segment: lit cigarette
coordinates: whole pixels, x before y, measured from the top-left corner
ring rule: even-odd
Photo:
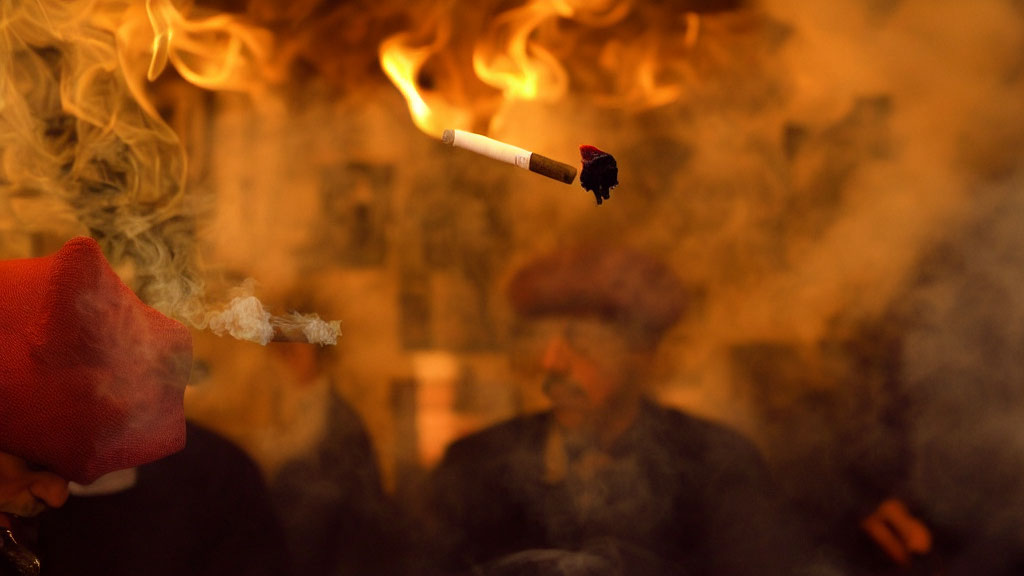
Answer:
[[[446,129],[443,134],[442,142],[451,146],[471,151],[481,155],[531,171],[568,184],[572,184],[576,176],[577,171],[574,166],[568,165],[518,147],[477,134],[460,130]]]

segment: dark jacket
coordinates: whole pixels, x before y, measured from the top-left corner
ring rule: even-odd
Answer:
[[[38,544],[43,576],[72,575],[134,576],[197,575],[277,576],[284,574],[287,562],[282,527],[273,512],[261,472],[247,454],[225,438],[189,422],[185,450],[139,468],[136,486],[127,490],[103,496],[71,497],[63,507],[45,512],[38,521]]]
[[[802,547],[792,525],[781,517],[768,471],[755,447],[735,432],[714,423],[646,402],[636,423],[606,451],[609,463],[587,480],[553,480],[544,456],[554,423],[550,412],[519,417],[454,442],[430,481],[430,508],[437,533],[440,571],[455,572],[486,566],[494,573],[679,574],[789,574]],[[565,571],[567,565],[586,566],[577,572]],[[561,568],[547,572],[543,566],[558,564]],[[556,550],[573,556],[558,560]]]

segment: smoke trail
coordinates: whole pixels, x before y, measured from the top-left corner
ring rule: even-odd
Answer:
[[[2,44],[0,138],[3,165],[0,192],[8,226],[25,233],[51,232],[88,234],[96,238],[113,264],[120,268],[141,298],[169,315],[184,319],[197,318],[203,286],[195,259],[195,220],[184,192],[185,155],[178,138],[164,122],[147,110],[130,91],[122,69],[115,35],[120,19],[140,16],[113,3],[87,2],[67,3],[3,2]]]
[[[940,532],[965,544],[963,556],[949,573],[1004,573],[1018,557],[1024,525],[1024,493],[1018,480],[1024,472],[1024,384],[1019,365],[1024,342],[1024,298],[1020,297],[1024,280],[1024,260],[1020,251],[1024,238],[1018,219],[1024,205],[1021,195],[1022,176],[1020,172],[1013,178],[977,186],[977,201],[966,227],[942,244],[927,262],[907,304],[916,321],[907,339],[905,378],[914,409],[910,432],[913,459],[909,479],[910,489]]]
[[[0,174],[0,226],[16,234],[87,234],[97,239],[109,259],[144,302],[202,329],[216,312],[206,312],[204,280],[196,244],[203,200],[186,193],[186,154],[180,139],[153,106],[146,80],[155,81],[170,63],[181,77],[202,88],[254,92],[271,84],[274,71],[268,60],[270,35],[231,16],[215,14],[204,18],[190,18],[166,0],[149,0],[145,4],[98,1],[63,3],[3,2],[0,128],[2,167]]]
[[[789,89],[784,100],[787,172],[780,180],[785,209],[771,237],[786,239],[774,260],[767,251],[754,251],[763,273],[726,308],[712,308],[720,315],[713,347],[736,341],[731,357],[757,413],[762,437],[784,472],[788,490],[804,501],[818,500],[816,514],[838,514],[829,520],[855,533],[858,515],[892,493],[908,498],[940,536],[966,548],[949,573],[1002,573],[1019,543],[1022,496],[1013,479],[1021,474],[1021,386],[1015,365],[1021,343],[1020,260],[1020,146],[1024,139],[1024,15],[1018,2],[978,2],[969,13],[954,3],[907,1],[889,4],[854,1],[822,4],[764,1],[762,7],[791,30],[781,53]]]

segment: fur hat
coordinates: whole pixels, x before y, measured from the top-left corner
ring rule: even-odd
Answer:
[[[508,284],[508,298],[515,312],[524,317],[559,315],[597,317],[619,324],[644,340],[637,344],[653,345],[682,317],[687,304],[687,289],[675,273],[665,264],[646,253],[623,247],[611,246],[578,246],[548,253],[529,262],[514,274]]]
[[[0,261],[0,451],[13,454],[78,483],[87,484],[106,473],[155,460],[182,449],[185,439],[184,390],[191,371],[192,353],[191,335],[185,326],[141,302],[110,267],[95,240],[79,236],[67,242],[57,253],[44,257]]]

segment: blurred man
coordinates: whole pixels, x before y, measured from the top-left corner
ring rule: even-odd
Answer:
[[[429,505],[442,538],[440,563],[442,571],[494,574],[793,574],[803,548],[779,513],[766,468],[754,446],[734,432],[705,420],[657,405],[648,397],[650,369],[661,338],[687,310],[687,290],[668,267],[644,254],[617,248],[590,247],[556,252],[532,261],[515,274],[509,284],[509,299],[523,326],[515,337],[514,366],[541,379],[552,409],[515,418],[453,443],[432,476]]]
[[[323,420],[308,447],[285,460],[271,479],[270,489],[276,509],[284,524],[291,562],[290,574],[294,576],[330,576],[338,574],[404,574],[403,522],[398,510],[384,489],[374,445],[362,418],[355,408],[337,392],[330,368],[336,348],[297,343],[281,343],[273,347],[291,370],[292,381],[282,384],[300,388],[307,398],[316,400],[313,410],[323,410],[321,417],[306,410],[300,415],[304,420]],[[323,310],[322,306],[314,304],[305,309]]]
[[[142,303],[121,281],[108,264],[94,239],[74,238],[52,256],[0,261],[0,574],[38,572],[38,560],[15,542],[10,530],[20,517],[34,516],[48,507],[60,507],[68,497],[68,480],[87,484],[110,472],[157,460],[182,448],[185,440],[183,397],[192,361],[191,338],[186,327]]]

